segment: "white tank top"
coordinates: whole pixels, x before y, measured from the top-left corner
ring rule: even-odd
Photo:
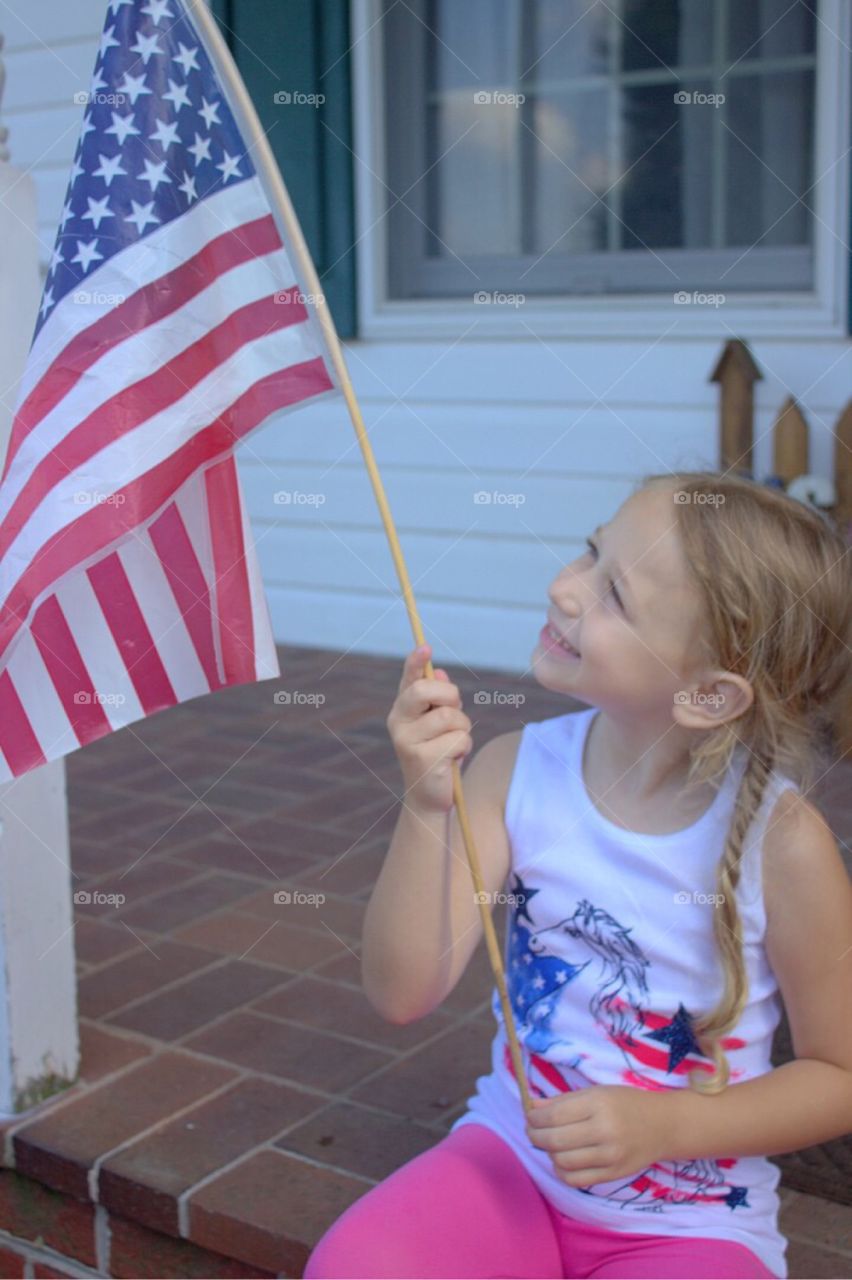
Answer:
[[[541,1097],[598,1084],[660,1089],[688,1087],[687,1070],[713,1066],[699,1051],[689,1024],[716,1005],[724,983],[712,922],[716,874],[746,758],[741,745],[708,810],[690,827],[660,836],[623,829],[605,818],[588,796],[582,774],[584,744],[596,707],[525,725],[504,808],[511,848],[505,964],[509,992],[531,1093]],[[716,1237],[746,1244],[779,1277],[786,1280],[786,1241],[778,1226],[780,1168],[765,1157],[699,1159],[656,1163],[632,1177],[578,1189],[556,1178],[549,1155],[528,1142],[496,988],[491,999],[498,1028],[492,1045],[492,1071],[477,1080],[477,1091],[452,1129],[473,1122],[486,1125],[509,1143],[542,1192],[558,1210],[577,1219],[622,1231]],[[772,1035],[782,1015],[778,988],[763,946],[766,925],[761,876],[761,854],[766,823],[780,793],[797,784],[774,771],[746,838],[737,895],[749,984],[748,1003],[735,1029],[723,1039],[734,1084],[771,1071]]]

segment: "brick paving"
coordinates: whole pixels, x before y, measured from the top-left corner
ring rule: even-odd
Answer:
[[[300,1275],[309,1249],[333,1219],[373,1184],[444,1136],[489,1060],[491,978],[483,946],[444,1005],[420,1022],[402,1028],[383,1022],[360,991],[358,952],[363,913],[396,818],[400,780],[384,723],[401,671],[399,660],[281,647],[282,679],[224,691],[150,718],[68,758],[83,1064],[79,1084],[8,1129],[1,1187],[0,1219],[24,1239],[36,1238],[14,1203],[29,1179],[61,1193],[39,1238],[92,1267],[92,1200],[110,1217],[112,1275]],[[782,1227],[790,1239],[790,1276],[843,1277],[852,1273],[852,1207],[797,1191],[794,1166],[784,1178]],[[501,673],[452,669],[475,725],[475,742],[572,707],[532,682]],[[834,769],[815,796],[848,853],[852,828],[850,762]],[[476,690],[524,694],[524,704],[472,702]],[[70,1215],[80,1251],[63,1249],[53,1238]]]

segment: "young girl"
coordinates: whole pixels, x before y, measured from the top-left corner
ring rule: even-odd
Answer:
[[[830,829],[803,793],[832,766],[829,713],[849,674],[852,586],[846,545],[820,514],[780,492],[733,475],[697,472],[649,477],[549,587],[550,607],[531,661],[539,684],[588,705],[488,741],[465,769],[464,791],[489,900],[507,901],[506,978],[533,1105],[525,1116],[496,992],[492,1068],[446,1137],[363,1196],[327,1232],[310,1257],[305,1277],[786,1277],[785,1241],[777,1226],[779,1168],[765,1157],[826,1141],[852,1129],[852,888]],[[385,1018],[401,1024],[426,1016],[454,989],[482,935],[481,922],[452,800],[451,762],[470,753],[472,724],[444,671],[424,679],[425,646],[408,657],[388,724],[407,787],[404,804],[365,918],[362,965],[366,993]],[[784,997],[797,1059],[773,1070],[769,1056]]]

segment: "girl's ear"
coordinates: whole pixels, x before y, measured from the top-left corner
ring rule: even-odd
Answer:
[[[674,720],[685,728],[710,729],[737,718],[749,709],[754,699],[754,692],[750,682],[738,674],[728,671],[709,672],[704,679],[678,692],[674,700],[673,715]]]

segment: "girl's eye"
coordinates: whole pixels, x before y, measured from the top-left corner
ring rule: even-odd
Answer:
[[[619,608],[623,609],[623,605],[614,584],[610,579],[609,588]],[[596,546],[590,538],[586,537],[585,542],[591,553],[596,559],[598,552]]]

